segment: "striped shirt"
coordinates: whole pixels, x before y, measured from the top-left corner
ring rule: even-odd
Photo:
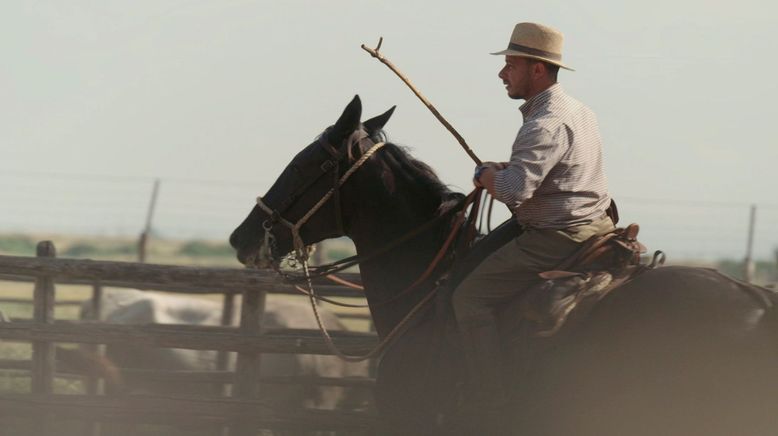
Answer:
[[[601,138],[596,118],[591,110],[565,93],[559,84],[555,84],[526,101],[520,108],[524,118],[524,123],[517,134],[508,167],[497,172],[495,178],[495,198],[509,206],[523,226],[548,229],[561,229],[589,223],[604,217],[610,202],[603,166]]]

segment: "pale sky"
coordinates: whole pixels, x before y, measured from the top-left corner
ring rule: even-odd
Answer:
[[[0,202],[0,231],[61,231],[104,234],[135,234],[142,228],[153,178],[163,179],[154,227],[164,236],[225,239],[291,158],[335,119],[355,93],[362,98],[365,116],[373,116],[396,104],[398,108],[386,129],[391,141],[409,146],[416,157],[432,165],[444,181],[461,191],[469,191],[473,164],[454,139],[391,71],[360,49],[362,43],[373,45],[384,36],[383,53],[406,73],[484,160],[506,160],[521,119],[518,101],[508,99],[497,75],[504,59],[487,53],[504,49],[516,21],[538,21],[558,28],[566,34],[564,61],[578,71],[559,74],[565,90],[595,110],[601,125],[610,190],[619,203],[624,223],[640,222],[648,246],[678,257],[742,257],[745,252],[749,204],[757,204],[756,255],[767,259],[778,244],[778,202],[776,198],[778,150],[771,126],[776,122],[778,7],[767,1],[656,1],[576,0],[527,2],[485,1],[458,2],[446,1],[17,1],[1,0],[0,5]]]

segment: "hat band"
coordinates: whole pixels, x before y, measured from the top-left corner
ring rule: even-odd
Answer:
[[[562,57],[561,54],[553,53],[543,50],[533,48],[510,42],[507,49],[511,50],[520,51],[530,55],[538,56],[547,58],[553,60],[557,61],[561,61]]]

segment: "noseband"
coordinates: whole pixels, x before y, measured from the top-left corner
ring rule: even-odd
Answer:
[[[322,176],[333,169],[334,179],[332,188],[295,223],[288,220],[281,216],[282,212],[267,205],[261,197],[257,197],[257,205],[270,216],[262,224],[265,235],[263,243],[259,250],[258,261],[260,266],[271,266],[276,264],[279,259],[275,258],[273,252],[275,241],[275,237],[272,231],[275,224],[279,223],[288,228],[291,232],[296,260],[303,262],[308,259],[308,252],[300,234],[300,229],[331,197],[335,196],[336,203],[338,203],[340,189],[350,176],[355,172],[377,151],[384,146],[384,142],[374,143],[338,180],[338,169],[342,155],[331,145],[322,140],[318,143],[333,157],[321,163]],[[335,204],[336,222],[339,229],[343,232],[341,205]],[[312,186],[318,177],[295,193],[299,196]],[[292,196],[283,204],[283,211],[292,204],[296,196]]]

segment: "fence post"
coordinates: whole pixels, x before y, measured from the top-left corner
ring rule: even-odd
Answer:
[[[235,301],[235,293],[224,293],[223,298],[221,322],[221,326],[231,326],[233,322]],[[217,362],[216,369],[220,371],[224,371],[228,369],[231,352],[225,351],[219,351],[217,355]],[[227,385],[223,385],[223,389],[226,389]]]
[[[158,195],[160,183],[160,179],[155,179],[150,202],[144,228],[139,238],[138,245],[138,258],[140,263],[144,263],[146,259],[146,250],[149,237],[151,233],[153,217]]]
[[[33,341],[32,346],[31,383],[31,390],[33,394],[49,394],[53,392],[53,381],[55,369],[55,354],[54,345],[47,341]],[[54,317],[55,295],[54,283],[51,277],[45,276],[37,276],[35,283],[33,295],[33,323],[49,324],[53,322]],[[56,253],[54,245],[51,241],[42,241],[37,244],[36,253],[37,257],[55,257]],[[49,417],[44,415],[37,419],[33,424],[38,434],[45,435],[50,434]]]
[[[90,302],[90,312],[91,314],[90,319],[94,321],[99,321],[101,318],[102,300],[103,292],[102,285],[97,282],[93,284],[92,295]],[[89,375],[86,380],[86,392],[93,395],[98,393],[99,389],[99,382],[98,378],[91,375]],[[96,344],[80,345],[85,347],[96,354],[100,352],[101,346]]]
[[[55,366],[54,345],[44,341],[34,341],[33,345],[31,389],[33,393],[42,394],[51,393]],[[55,293],[53,280],[49,277],[43,276],[36,277],[33,298],[33,322],[49,324],[53,322],[54,312]],[[55,247],[51,241],[42,241],[37,245],[36,256],[41,257],[55,257]]]
[[[233,397],[244,399],[250,399],[256,396],[260,372],[260,353],[252,352],[239,352],[236,365],[235,379],[233,385]],[[242,299],[240,323],[239,327],[241,334],[247,337],[255,337],[261,334],[260,328],[265,306],[266,290],[250,289],[244,289],[242,293]],[[230,432],[230,436],[253,436],[257,434],[257,429],[250,424],[238,422]]]
[[[754,280],[755,270],[755,266],[753,258],[753,243],[755,227],[756,213],[756,205],[751,205],[750,212],[750,216],[747,241],[746,255],[744,261],[744,272],[743,277],[746,282],[750,283]]]

